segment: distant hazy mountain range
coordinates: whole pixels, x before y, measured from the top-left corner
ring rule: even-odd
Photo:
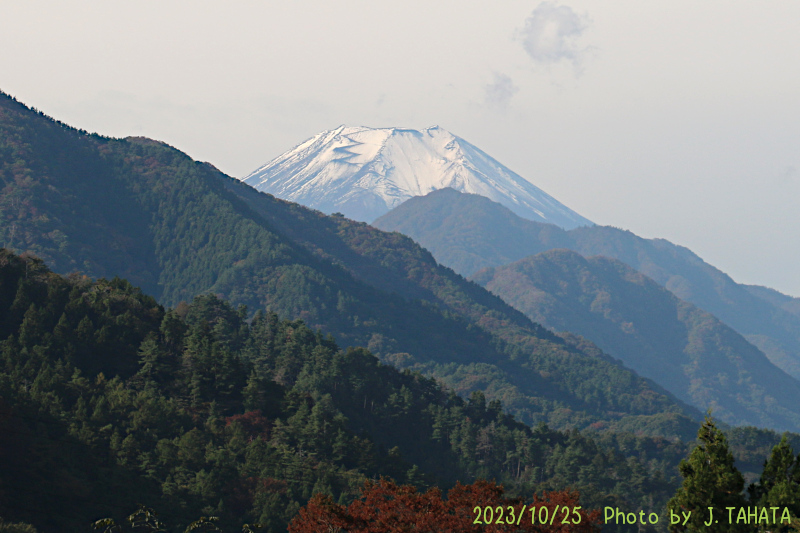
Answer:
[[[586,258],[571,250],[557,249],[530,256],[505,266],[484,269],[475,274],[472,279],[499,296],[535,321],[559,331],[571,331],[587,338],[643,376],[651,378],[681,399],[701,409],[711,407],[717,417],[736,425],[760,424],[775,427],[791,427],[799,422],[795,407],[800,400],[800,382],[772,364],[762,352],[712,315],[677,297],[651,279],[618,260],[600,256]]]
[[[324,131],[274,159],[241,180],[261,191],[320,210],[326,213],[340,212],[352,219],[369,222],[382,215],[411,197],[424,195],[446,187],[487,197],[505,206],[518,215],[527,219],[555,224],[568,229],[593,223],[571,210],[473,145],[439,127],[433,127],[420,131],[411,129],[351,127],[341,126],[333,130]]]
[[[429,249],[442,264],[467,277],[486,267],[499,267],[527,257],[527,261],[479,274],[475,279],[534,320],[560,331],[578,332],[638,372],[653,379],[685,401],[701,409],[714,407],[722,419],[735,424],[754,424],[788,428],[800,423],[793,406],[800,398],[800,317],[793,299],[767,289],[741,286],[688,250],[663,240],[646,240],[619,229],[595,226],[465,141],[437,127],[424,130],[352,128],[341,127],[313,137],[242,179],[257,189],[327,212],[339,212],[359,220],[373,220],[374,227],[404,233]],[[597,287],[580,286],[580,280],[600,266],[596,263],[582,265],[583,277],[563,269],[545,269],[551,276],[539,276],[535,282],[518,270],[546,260],[529,256],[564,247],[586,256],[604,256],[621,261],[649,277],[630,286],[630,273],[613,280],[605,279],[608,290],[599,295],[592,292]],[[659,315],[636,309],[653,305],[664,312]],[[577,254],[560,260],[576,268]],[[638,317],[635,328],[622,316]],[[598,304],[605,296],[611,299],[606,307]],[[576,294],[574,302],[565,297],[568,293]],[[658,283],[673,292],[657,290]],[[604,278],[595,271],[593,279]]]
[[[60,274],[80,271],[94,278],[124,275],[169,306],[210,292],[254,310],[266,309],[334,335],[342,346],[365,346],[388,363],[436,377],[463,395],[479,389],[530,425],[542,420],[556,427],[587,427],[595,422],[650,434],[692,437],[700,414],[652,382],[635,374],[587,342],[569,335],[554,335],[484,289],[436,263],[432,256],[408,237],[384,232],[341,216],[330,216],[262,193],[162,143],[144,138],[110,139],[73,129],[0,94],[0,246],[19,252],[35,253]],[[16,287],[0,288],[13,297]]]
[[[523,219],[498,204],[480,196],[460,193],[454,190],[440,190],[423,197],[413,198],[374,222],[375,226],[388,231],[397,231],[410,236],[433,253],[437,260],[465,276],[470,276],[482,268],[501,266],[547,250],[562,248],[569,249],[587,257],[601,255],[624,262],[669,290],[678,297],[716,316],[765,353],[772,363],[796,378],[800,378],[800,318],[798,300],[769,289],[738,284],[723,272],[705,262],[690,250],[661,239],[643,239],[630,232],[610,227],[592,226],[565,231],[553,225],[538,223]]]
[[[660,239],[648,240],[615,228],[592,226],[566,231],[555,226],[525,220],[487,198],[446,189],[409,200],[374,222],[375,226],[409,235],[428,249],[443,264],[481,284],[536,321],[559,331],[570,331],[586,337],[642,375],[650,377],[683,400],[701,409],[712,407],[722,419],[735,424],[793,424],[795,399],[800,391],[800,324],[795,299],[766,288],[741,286],[687,249]]]

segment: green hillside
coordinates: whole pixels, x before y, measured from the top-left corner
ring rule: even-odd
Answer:
[[[590,339],[608,353],[613,354],[638,373],[654,380],[683,400],[701,410],[712,409],[716,417],[732,425],[754,425],[796,431],[800,428],[800,383],[776,367],[756,348],[713,316],[678,298],[652,280],[619,261],[600,256],[585,258],[575,252],[561,249],[544,252],[501,267],[485,269],[475,274],[473,279],[526,314],[532,319],[556,330],[568,330]]]

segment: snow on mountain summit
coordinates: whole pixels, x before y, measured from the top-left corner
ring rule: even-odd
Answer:
[[[329,213],[340,212],[355,220],[372,221],[411,197],[425,195],[432,191],[448,187],[464,192],[485,196],[507,207],[520,216],[536,221],[553,223],[566,229],[593,224],[559,202],[473,145],[437,126],[418,131],[413,129],[352,127],[340,127],[320,133],[274,159],[241,180],[261,191]]]

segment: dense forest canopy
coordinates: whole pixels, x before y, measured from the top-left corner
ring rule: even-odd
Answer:
[[[476,392],[466,401],[430,378],[384,365],[364,348],[339,349],[334,340],[298,321],[281,320],[273,313],[259,312],[249,321],[247,311],[207,294],[168,310],[123,279],[92,281],[82,276],[63,277],[50,272],[39,259],[0,252],[0,385],[0,517],[30,522],[46,530],[80,530],[87,522],[104,516],[117,517],[140,502],[162,510],[169,523],[186,524],[200,515],[218,515],[223,523],[259,522],[280,531],[314,493],[325,494],[343,505],[357,497],[365,479],[385,476],[421,487],[448,487],[482,478],[495,479],[513,496],[569,488],[581,490],[581,503],[588,508],[606,506],[659,511],[678,485],[676,465],[689,449],[683,442],[607,431],[593,434],[525,426],[503,412],[502,405]],[[749,453],[756,469],[778,437],[769,432],[740,431],[735,440],[740,456]]]
[[[214,295],[201,295],[190,304],[167,310],[123,279],[92,281],[82,276],[62,277],[50,272],[40,260],[0,251],[0,315],[4,340],[0,345],[0,456],[7,458],[0,468],[1,516],[28,521],[45,528],[76,529],[90,519],[117,514],[138,502],[162,509],[172,522],[184,523],[201,514],[215,513],[230,522],[243,518],[280,530],[313,493],[324,493],[343,503],[355,497],[365,479],[382,475],[424,487],[492,477],[504,483],[512,495],[573,486],[583,490],[585,504],[653,505],[667,500],[676,476],[665,474],[687,450],[680,441],[630,436],[618,444],[637,450],[628,456],[576,431],[560,432],[543,425],[533,429],[504,414],[501,405],[476,392],[466,401],[427,377],[382,364],[364,348],[339,349],[333,339],[310,329],[301,321],[280,320],[274,313],[259,312],[248,322],[245,307],[236,309]]]

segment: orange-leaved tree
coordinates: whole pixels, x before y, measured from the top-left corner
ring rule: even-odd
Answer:
[[[562,491],[546,493],[541,497],[534,497],[533,502],[526,504],[519,498],[506,498],[502,487],[492,482],[478,481],[470,485],[457,485],[449,491],[446,500],[437,487],[421,493],[414,486],[401,486],[384,479],[376,482],[366,481],[361,497],[347,506],[337,504],[328,496],[317,493],[289,524],[289,533],[402,533],[406,532],[423,533],[503,533],[520,531],[543,533],[587,533],[599,531],[600,511],[586,511],[579,508],[577,492]]]

